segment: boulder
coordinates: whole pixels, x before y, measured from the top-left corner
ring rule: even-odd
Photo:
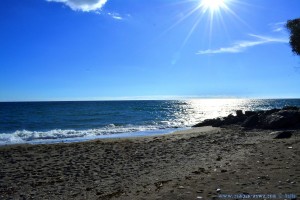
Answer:
[[[299,127],[300,125],[300,117],[299,112],[292,110],[282,110],[278,112],[267,116],[266,116],[263,121],[263,127],[266,128],[274,129],[279,128],[286,128]]]
[[[291,137],[293,133],[293,131],[279,131],[275,137],[273,138],[276,139],[286,139]]]
[[[229,116],[223,118],[223,121],[222,125],[228,125],[236,123],[236,117],[231,114],[227,115]]]
[[[218,127],[222,125],[222,120],[219,118],[215,118],[217,119],[207,119],[202,122],[199,123],[193,126],[193,127],[197,127],[210,126]]]
[[[243,111],[241,110],[236,110],[236,116],[238,117],[242,117],[243,115]]]
[[[264,112],[265,115],[269,115],[277,112],[281,110],[279,109],[270,109],[272,110],[268,110]]]
[[[298,110],[282,110],[280,111],[275,114],[279,115],[289,118],[298,118],[300,116],[300,112],[299,114]]]
[[[288,120],[284,117],[279,115],[273,114],[271,115],[266,116],[264,120],[263,121],[263,128],[275,129],[279,128],[283,128],[287,126],[288,122]]]
[[[236,124],[240,124],[247,118],[246,116],[242,114],[238,114],[237,116],[233,116],[232,114],[228,115],[227,117],[223,118],[222,126],[223,125],[229,125]]]
[[[245,111],[245,115],[248,117],[249,117],[256,114],[256,112],[254,111]]]
[[[299,108],[295,106],[286,106],[281,109],[283,110],[296,110],[296,112]]]
[[[255,114],[251,116],[246,119],[241,125],[242,127],[249,128],[253,128],[258,126],[259,124],[259,118],[257,114]]]
[[[282,128],[286,128],[288,126],[292,127],[296,127],[300,126],[300,112],[297,110],[282,110],[280,111],[275,114],[282,116],[286,119],[287,123],[286,121],[286,126]]]

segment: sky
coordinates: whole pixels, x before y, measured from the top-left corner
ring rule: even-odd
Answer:
[[[1,0],[0,5],[0,101],[89,100],[205,98],[300,98],[300,57],[293,54],[289,45],[289,33],[285,27],[285,21],[299,17],[300,0],[150,0]]]

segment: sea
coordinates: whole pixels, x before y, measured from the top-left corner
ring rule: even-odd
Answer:
[[[281,108],[285,106],[300,106],[300,99],[196,99],[194,100],[149,100],[145,101],[141,100],[137,101],[68,101],[46,102],[0,102],[0,145],[21,144],[27,143],[32,144],[59,143],[77,142],[102,138],[110,138],[135,137],[164,134],[168,134],[178,130],[188,129],[197,123],[209,118],[223,117],[231,114],[235,114],[235,110],[265,110],[275,108]]]

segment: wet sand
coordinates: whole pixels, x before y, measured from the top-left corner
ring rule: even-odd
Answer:
[[[214,128],[208,127],[196,128],[167,135],[138,138],[116,139],[105,139],[79,143],[34,145],[13,145],[0,147],[0,199],[123,199],[219,199],[218,194],[294,194],[300,197],[300,131],[294,131],[292,137],[288,139],[272,139],[276,136],[269,130],[244,130],[237,126],[232,126],[225,128]]]

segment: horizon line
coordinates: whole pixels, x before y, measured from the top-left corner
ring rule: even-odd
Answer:
[[[215,99],[229,99],[248,100],[268,100],[293,99],[300,99],[300,97],[231,97],[227,96],[225,97],[190,97],[170,98],[156,98],[158,99],[150,98],[152,99],[147,98],[143,99],[144,98],[139,98],[133,99],[135,98],[129,99],[130,98],[122,99],[73,99],[62,99],[34,100],[3,100],[5,101],[0,100],[0,103],[12,103],[41,102],[90,102],[95,101],[93,102],[100,101],[149,101],[170,101],[183,100],[181,101],[188,100],[196,100]]]

